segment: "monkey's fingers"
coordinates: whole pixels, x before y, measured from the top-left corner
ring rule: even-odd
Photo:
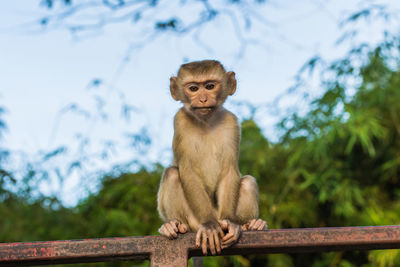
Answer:
[[[240,234],[240,229],[239,231],[240,227],[239,229],[230,229],[230,233],[229,231],[227,235],[224,235],[226,236],[222,239],[222,243],[225,244],[231,240],[234,239],[232,240],[237,240]]]
[[[204,255],[207,255],[207,235],[205,231],[202,231],[201,235],[202,241],[202,251]]]
[[[228,221],[226,220],[223,220],[219,221],[219,223],[221,227],[221,228],[223,231],[227,231],[228,229]]]
[[[234,244],[236,240],[234,236],[232,236],[232,237],[224,241],[223,241],[222,245],[222,249],[228,248],[229,247]]]
[[[178,226],[179,233],[183,233],[182,234],[186,233],[188,228],[186,224],[184,224],[180,223]]]
[[[201,243],[202,230],[200,228],[197,232],[196,237],[196,246],[199,247],[200,247]]]
[[[234,233],[230,232],[228,232],[222,239],[222,244],[225,244],[226,241],[229,240],[234,237]]]
[[[220,254],[221,252],[221,242],[220,237],[218,232],[213,232],[214,236],[214,239],[216,247],[217,253]]]
[[[222,248],[226,248],[229,247],[235,243],[236,243],[239,238],[240,234],[240,230],[238,230],[233,233],[232,233],[231,237],[223,241],[222,246]]]
[[[240,226],[235,224],[231,224],[229,228],[229,231],[222,241],[223,248],[229,247],[230,246],[234,244],[239,239],[241,232],[241,228]]]
[[[215,255],[216,253],[216,247],[215,247],[213,230],[208,230],[207,233],[207,235],[209,246],[210,251],[212,255]]]
[[[220,228],[219,230],[218,228],[218,234],[221,239],[225,236],[225,235],[224,231]]]

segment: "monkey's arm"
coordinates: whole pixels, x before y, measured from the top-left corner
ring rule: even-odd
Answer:
[[[203,254],[207,255],[207,249],[208,247],[212,255],[220,254],[222,245],[221,240],[224,235],[223,231],[216,217],[216,213],[214,209],[210,198],[205,189],[200,177],[196,173],[193,169],[188,167],[194,165],[183,164],[184,168],[180,168],[180,173],[182,186],[187,202],[193,213],[197,218],[200,224],[197,230],[196,239],[196,244],[199,248],[201,246]]]
[[[218,220],[224,220],[226,219],[234,223],[237,223],[236,212],[239,195],[240,183],[240,174],[238,164],[239,151],[240,133],[240,127],[237,119],[235,115],[227,111],[227,113],[225,125],[231,125],[225,136],[224,150],[222,171],[217,189],[218,209]]]
[[[180,168],[179,170],[183,189],[187,202],[193,213],[199,221],[200,224],[214,223],[218,221],[217,220],[210,198],[205,190],[200,178],[194,171],[187,168]],[[190,164],[186,166],[191,166]]]
[[[226,219],[232,222],[236,223],[237,221],[236,215],[236,211],[239,193],[240,183],[240,176],[239,172],[235,166],[230,166],[224,174],[218,187],[218,220],[224,220]]]
[[[194,153],[191,148],[192,141],[189,134],[185,136],[181,133],[187,133],[187,128],[193,124],[186,113],[180,108],[174,119],[174,137],[173,141],[174,163],[178,168],[184,194],[188,204],[194,215],[198,220],[200,224],[210,223],[217,223],[217,217],[209,195],[207,193],[198,172],[194,171],[193,166],[197,166],[199,164],[192,159]]]

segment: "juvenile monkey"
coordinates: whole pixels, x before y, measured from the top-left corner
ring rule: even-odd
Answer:
[[[160,227],[159,232],[169,238],[176,238],[178,233],[184,233],[188,231],[197,232],[196,239],[196,245],[202,248],[203,253],[207,255],[207,248],[214,255],[237,241],[242,230],[265,230],[266,222],[258,218],[258,189],[255,178],[248,175],[241,177],[238,164],[240,129],[236,116],[222,107],[227,96],[233,95],[236,90],[236,80],[234,72],[226,72],[221,63],[211,60],[206,60],[184,64],[180,67],[177,77],[170,77],[170,91],[173,98],[182,102],[184,106],[178,111],[174,118],[173,159],[172,166],[166,169],[162,177],[158,194],[158,212],[165,223]]]

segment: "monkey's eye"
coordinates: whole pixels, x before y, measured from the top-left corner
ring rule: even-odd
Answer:
[[[190,87],[189,85],[189,90],[193,92],[195,92],[199,89],[198,86],[192,85]]]
[[[205,87],[207,90],[211,90],[215,88],[215,84],[211,83],[207,83],[205,86]]]

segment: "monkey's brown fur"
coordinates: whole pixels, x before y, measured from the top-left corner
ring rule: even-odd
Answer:
[[[170,88],[172,97],[185,105],[176,114],[174,120],[174,127],[173,150],[174,158],[172,166],[166,169],[162,177],[158,194],[158,210],[162,219],[166,222],[160,229],[160,233],[171,238],[175,238],[177,232],[183,233],[189,230],[198,232],[196,243],[199,245],[202,238],[203,253],[207,253],[207,240],[211,253],[216,254],[220,249],[235,243],[240,234],[240,224],[246,230],[256,230],[265,228],[265,222],[258,219],[258,191],[256,180],[250,175],[242,177],[239,171],[238,164],[240,129],[236,116],[222,107],[223,103],[228,95],[232,95],[236,89],[236,81],[234,72],[226,72],[223,66],[217,61],[208,60],[189,63],[182,65],[178,72],[178,76],[170,78]],[[228,231],[228,235],[224,234],[222,230]]]

